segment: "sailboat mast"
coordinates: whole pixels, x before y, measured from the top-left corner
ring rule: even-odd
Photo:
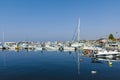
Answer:
[[[80,37],[80,17],[78,20],[78,35],[77,33],[78,37],[77,35],[78,41],[79,43]]]
[[[4,31],[3,33],[3,44],[4,42]]]

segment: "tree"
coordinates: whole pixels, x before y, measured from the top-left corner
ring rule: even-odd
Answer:
[[[108,38],[110,40],[114,41],[115,39],[113,35],[114,34],[110,34]]]

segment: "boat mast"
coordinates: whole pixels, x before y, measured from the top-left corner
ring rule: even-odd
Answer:
[[[78,30],[77,37],[79,43],[80,37],[80,17],[78,20]]]
[[[78,25],[75,30],[75,32],[73,36],[73,43],[75,41],[79,42],[80,40],[80,17],[78,20]]]
[[[3,44],[4,42],[4,31],[3,33]]]

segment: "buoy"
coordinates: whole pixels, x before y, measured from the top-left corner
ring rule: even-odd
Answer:
[[[112,65],[112,62],[109,62],[109,65]]]
[[[96,74],[98,72],[94,70],[90,72],[93,74]]]
[[[109,67],[112,67],[112,62],[109,61]]]

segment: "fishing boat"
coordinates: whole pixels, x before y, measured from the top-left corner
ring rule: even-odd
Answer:
[[[113,55],[119,55],[120,53],[120,52],[119,52],[116,50],[112,51],[103,50],[99,51],[98,51],[96,55],[98,56],[102,56]]]
[[[46,50],[49,51],[58,51],[58,47],[56,45],[52,45],[46,44],[45,47]]]
[[[75,48],[74,47],[70,47],[66,46],[62,49],[64,49],[64,51],[75,51]]]
[[[35,45],[34,48],[35,51],[42,51],[43,49],[41,45]]]

